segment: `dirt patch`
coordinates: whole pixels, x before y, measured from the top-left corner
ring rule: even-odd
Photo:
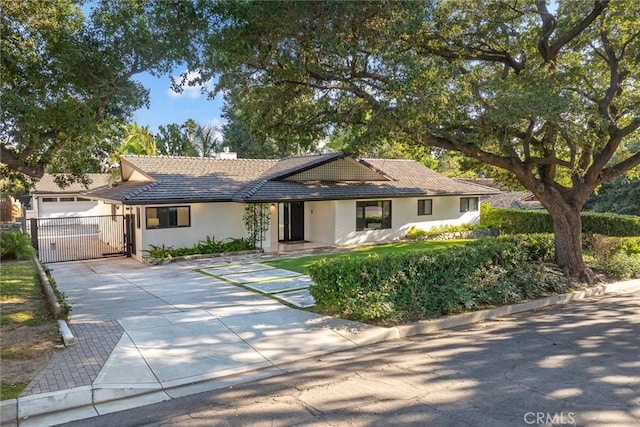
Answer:
[[[22,326],[8,325],[1,325],[0,330],[0,359],[2,378],[2,383],[6,386],[22,383],[26,386],[60,350],[61,341],[58,335],[57,325]]]

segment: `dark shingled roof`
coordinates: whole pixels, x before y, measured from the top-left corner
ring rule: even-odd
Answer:
[[[62,188],[55,182],[56,175],[52,174],[44,174],[40,180],[35,185],[32,193],[39,194],[61,193],[68,194],[74,194],[107,185],[111,177],[111,174],[90,173],[86,175],[90,182],[87,187],[81,183],[73,183],[66,187]]]
[[[116,185],[95,190],[87,193],[95,197],[121,201],[127,204],[156,204],[225,201],[250,202],[272,202],[290,200],[331,200],[361,198],[491,194],[498,191],[484,186],[460,182],[441,175],[414,161],[408,160],[362,159],[360,163],[385,175],[390,181],[293,181],[284,179],[296,174],[345,157],[342,153],[290,157],[280,160],[267,160],[245,159],[223,160],[210,158],[130,156],[122,156],[123,169],[132,168],[151,178],[147,181],[125,181]]]

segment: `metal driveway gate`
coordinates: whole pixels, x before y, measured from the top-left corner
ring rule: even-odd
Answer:
[[[131,217],[127,215],[108,215],[102,216],[44,218],[30,219],[27,223],[27,230],[41,260],[47,263],[90,259],[117,256],[131,256],[128,231],[131,231]]]

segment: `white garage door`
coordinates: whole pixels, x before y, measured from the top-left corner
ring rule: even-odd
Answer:
[[[42,197],[38,199],[38,217],[43,218],[73,217],[82,216],[95,216],[99,214],[98,209],[98,202],[85,199],[80,197],[68,196],[62,196],[58,197]]]

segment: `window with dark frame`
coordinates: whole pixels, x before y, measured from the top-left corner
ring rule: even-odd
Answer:
[[[478,197],[461,197],[460,200],[460,212],[469,212],[478,211],[479,199]]]
[[[58,200],[58,198],[56,197],[43,197],[42,200],[42,202],[57,202]]]
[[[149,229],[174,228],[183,227],[190,227],[190,206],[170,206],[168,207],[148,207],[145,209],[146,223],[146,228]]]
[[[417,215],[419,216],[432,215],[432,199],[420,199],[422,200],[418,200],[418,211]]]
[[[75,197],[60,197],[59,200],[61,202],[73,202],[75,201]]]
[[[356,202],[356,231],[383,229],[387,229],[391,228],[391,200],[382,200],[380,201],[360,201]]]

